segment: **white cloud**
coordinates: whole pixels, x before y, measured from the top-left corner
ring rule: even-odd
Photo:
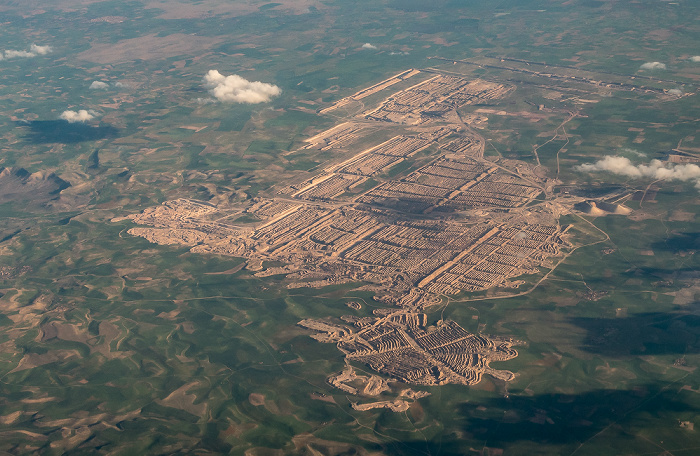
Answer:
[[[28,51],[18,50],[6,50],[3,56],[7,59],[18,58],[29,58],[34,57],[37,55],[33,53]]]
[[[366,43],[361,46],[362,49],[377,50],[378,48],[370,43]]]
[[[203,83],[213,97],[222,102],[230,102],[254,104],[265,102],[269,102],[273,97],[279,96],[282,92],[280,88],[274,85],[257,81],[249,81],[242,77],[237,75],[224,76],[216,70],[211,70],[203,77]]]
[[[0,54],[0,61],[4,57],[5,59],[22,58],[30,58],[35,57],[38,55],[45,55],[52,52],[52,47],[47,45],[43,46],[32,44],[29,51],[23,50],[5,50],[4,55]]]
[[[665,70],[666,68],[666,64],[659,62],[655,61],[653,62],[647,62],[641,65],[639,69],[648,70]]]
[[[693,56],[688,59],[692,61],[693,62],[700,62],[700,55],[696,55],[698,56]]]
[[[115,84],[114,82],[114,86],[120,88],[129,88],[130,86],[128,84],[120,82],[116,82]]]
[[[51,52],[52,52],[52,47],[48,45],[40,46],[41,45],[32,44],[30,47],[30,51],[35,54],[38,55],[45,55]]]
[[[70,123],[75,123],[79,122],[83,123],[95,118],[95,112],[91,110],[81,110],[77,111],[69,110],[65,110],[58,118],[65,120]]]
[[[89,89],[94,90],[98,90],[105,89],[109,88],[109,84],[101,81],[93,81],[89,87]]]
[[[675,88],[673,89],[669,89],[668,92],[670,94],[679,96],[683,94],[682,90]]]
[[[644,157],[648,156],[644,153],[632,148],[625,147],[625,148],[620,149],[620,153],[621,152],[628,154],[632,154],[635,155],[639,157]]]
[[[604,158],[592,164],[585,164],[575,167],[576,170],[586,172],[600,172],[604,171],[633,178],[638,178],[649,177],[654,179],[667,180],[692,181],[695,183],[696,187],[700,189],[700,166],[693,164],[678,164],[664,163],[659,160],[653,160],[647,165],[644,164],[634,165],[628,158],[619,156],[605,156]]]

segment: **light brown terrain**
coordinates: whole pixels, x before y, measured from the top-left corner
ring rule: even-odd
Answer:
[[[150,60],[158,60],[180,55],[194,54],[211,48],[223,40],[216,37],[205,37],[180,34],[173,34],[163,37],[153,34],[145,36],[121,40],[116,43],[93,43],[91,48],[78,54],[77,58],[103,64],[114,64],[132,61],[137,59]]]
[[[337,101],[331,106],[320,111],[323,115],[345,106],[355,101],[357,101],[385,89],[390,86],[405,80],[420,73],[420,71],[415,69],[409,69],[393,76],[381,82],[367,88],[361,90],[350,96]]]
[[[397,311],[377,318],[358,318],[353,321],[355,329],[345,326],[333,325],[316,320],[304,320],[299,323],[302,327],[318,331],[313,337],[323,342],[334,342],[342,352],[346,354],[347,360],[367,365],[377,371],[407,383],[423,385],[439,385],[448,383],[470,385],[478,383],[484,373],[505,381],[513,380],[513,372],[490,369],[489,363],[493,361],[504,361],[517,357],[517,352],[510,347],[516,342],[509,339],[492,338],[467,332],[453,321],[440,322],[437,327],[426,327],[426,314]],[[357,394],[356,390],[345,383],[356,378],[351,368],[331,380],[332,384],[352,394]]]
[[[367,119],[400,123],[417,124],[428,122],[433,118],[440,117],[453,110],[462,106],[502,98],[513,88],[502,84],[478,80],[469,80],[458,77],[439,74],[436,76],[397,93],[388,98],[376,109],[363,113]]]
[[[188,19],[218,16],[236,16],[254,13],[269,2],[262,0],[239,0],[234,2],[222,0],[202,0],[195,2],[189,2],[181,0],[152,0],[147,3],[147,8],[158,9],[163,11],[158,17],[164,19]],[[325,6],[317,0],[278,0],[276,8],[292,14],[304,14],[311,6],[321,9]]]

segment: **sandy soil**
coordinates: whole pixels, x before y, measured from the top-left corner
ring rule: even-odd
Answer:
[[[188,394],[188,390],[200,383],[194,382],[192,383],[186,384],[174,391],[164,399],[156,402],[162,405],[183,410],[200,417],[204,415],[207,409],[206,402],[201,402],[195,405],[194,403],[197,398],[195,394]]]
[[[153,9],[159,9],[164,12],[157,17],[164,19],[189,19],[219,15],[230,15],[235,16],[249,14],[259,11],[259,7],[270,2],[259,0],[246,0],[233,2],[221,0],[204,0],[196,2],[190,2],[167,0],[154,0],[146,3],[146,8]],[[319,0],[276,0],[276,3],[282,4],[272,9],[283,11],[287,11],[295,14],[307,13],[310,6],[314,6],[320,10],[324,7]]]
[[[119,41],[115,44],[103,43],[94,43],[91,48],[77,55],[77,58],[103,64],[117,64],[132,61],[137,59],[150,60],[158,60],[180,55],[195,54],[199,51],[205,51],[224,40],[217,37],[204,37],[175,33],[164,37],[159,37],[154,34]]]
[[[256,393],[251,393],[249,396],[249,402],[254,406],[261,406],[265,404],[265,399],[264,395]]]

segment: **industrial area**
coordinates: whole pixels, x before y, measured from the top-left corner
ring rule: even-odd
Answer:
[[[272,194],[250,200],[243,205],[224,207],[189,199],[172,200],[129,217],[139,225],[128,232],[160,244],[191,245],[191,252],[229,255],[248,258],[247,268],[260,277],[286,273],[289,288],[306,286],[317,287],[352,282],[375,292],[377,300],[397,306],[369,320],[348,318],[355,330],[319,320],[303,320],[299,325],[319,332],[317,339],[337,343],[348,359],[406,383],[426,385],[452,383],[471,385],[479,382],[484,373],[505,381],[513,378],[513,373],[489,369],[489,361],[504,361],[517,356],[510,340],[468,333],[453,321],[440,321],[438,326],[428,327],[422,309],[441,303],[450,296],[495,288],[516,288],[524,282],[517,277],[553,267],[552,259],[568,247],[567,227],[558,224],[561,207],[545,198],[553,184],[521,160],[484,157],[485,139],[456,114],[456,108],[486,100],[496,100],[507,96],[514,88],[505,84],[430,73],[426,80],[386,97],[376,109],[363,110],[333,127],[308,138],[302,150],[347,151],[306,178],[280,184]],[[422,73],[417,70],[408,70],[320,111],[323,115]],[[380,131],[401,133],[368,147],[357,148],[371,132]],[[282,262],[285,266],[265,267],[269,261]],[[393,172],[409,159],[404,171]]]

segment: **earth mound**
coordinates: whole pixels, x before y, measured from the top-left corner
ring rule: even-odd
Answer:
[[[12,201],[24,201],[42,203],[58,198],[61,191],[71,186],[70,183],[62,179],[52,172],[41,171],[32,173],[23,168],[0,168],[0,204]]]

